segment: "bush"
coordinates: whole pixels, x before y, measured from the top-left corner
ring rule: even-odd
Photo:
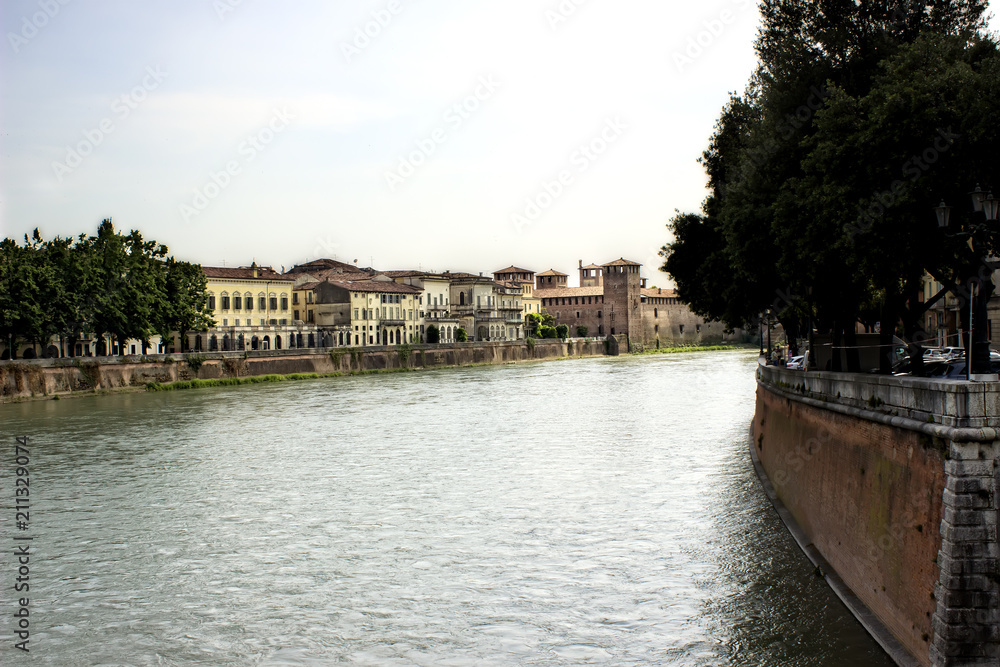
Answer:
[[[555,327],[543,325],[538,326],[538,337],[546,339],[553,339],[557,337],[557,331]]]
[[[585,326],[581,325],[576,327],[576,332],[578,337],[587,337],[589,329]]]
[[[438,327],[434,325],[427,326],[427,333],[426,335],[428,344],[436,344],[440,342],[440,332]]]
[[[466,330],[460,327],[455,331],[456,341],[459,342],[468,342],[468,336]]]
[[[564,324],[560,324],[555,328],[557,337],[560,339],[566,339],[568,335],[569,331],[569,327]]]

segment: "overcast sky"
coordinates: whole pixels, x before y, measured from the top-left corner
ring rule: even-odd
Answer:
[[[276,269],[323,256],[380,268],[490,272],[512,264],[538,271],[554,268],[574,275],[577,261],[603,263],[622,256],[642,263],[652,284],[667,285],[656,251],[668,239],[665,225],[675,209],[696,210],[705,195],[705,176],[697,162],[729,91],[742,90],[754,65],[752,46],[760,15],[750,0],[671,2],[660,0],[383,0],[350,2],[237,0],[34,0],[3,0],[0,16],[6,41],[0,51],[0,236],[18,237],[38,226],[45,237],[94,233],[101,219],[111,216],[119,229],[138,229],[180,258],[208,265],[272,264]]]

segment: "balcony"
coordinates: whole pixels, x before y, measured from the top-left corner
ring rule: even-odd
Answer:
[[[405,326],[406,322],[401,319],[382,319],[377,322],[377,326],[390,327],[398,327]]]

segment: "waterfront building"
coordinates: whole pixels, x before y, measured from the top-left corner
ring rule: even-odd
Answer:
[[[513,266],[494,272],[494,280],[498,282],[515,283],[521,287],[521,297],[522,311],[524,315],[541,313],[541,299],[534,295],[535,283],[535,273],[529,270]]]
[[[621,336],[631,349],[660,346],[667,343],[698,344],[739,338],[741,332],[727,333],[721,323],[707,321],[693,313],[687,305],[680,302],[674,290],[646,286],[646,279],[641,276],[641,264],[622,258],[602,265],[578,263],[580,287],[567,287],[567,274],[552,270],[537,274],[535,296],[541,299],[543,310],[553,316],[557,325],[566,324],[572,337],[585,327],[588,336]]]
[[[182,341],[178,332],[167,348],[161,352],[250,350],[280,349],[297,346],[291,343],[301,331],[291,319],[291,304],[293,279],[280,274],[268,266],[259,266],[254,262],[248,267],[201,267],[207,281],[208,306],[215,323],[207,332],[186,332]]]

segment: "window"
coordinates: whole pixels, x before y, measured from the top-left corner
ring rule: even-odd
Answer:
[[[599,319],[602,318],[602,311],[598,311],[597,314],[597,316]]]
[[[228,326],[228,319],[224,318],[223,321],[223,326]]]
[[[701,326],[700,324],[696,324],[696,333],[700,333]]]
[[[221,299],[221,304],[222,310],[229,310],[230,306],[230,300],[228,296],[222,296]]]
[[[299,301],[298,297],[298,293],[296,292],[297,293],[293,293],[292,304],[294,305],[298,305]]]
[[[309,309],[308,314],[308,322],[314,322],[314,311]]]
[[[281,297],[281,310],[283,311],[287,311],[288,309],[288,299],[287,295],[283,294]]]
[[[253,298],[251,294],[247,294],[245,298],[245,307],[247,311],[253,311]]]
[[[359,309],[355,308],[354,311],[354,319],[359,319]]]
[[[580,317],[580,311],[576,311],[576,318],[579,319]]]
[[[270,309],[273,310],[278,310],[278,304],[277,297],[275,296],[271,296],[269,300]]]
[[[240,319],[238,318],[236,318],[234,322],[235,327],[236,326],[240,326]]]
[[[209,296],[208,303],[209,309],[214,311],[216,307],[216,299],[214,295],[213,296]]]
[[[242,297],[239,295],[233,295],[233,310],[242,310]]]
[[[259,296],[259,310],[266,310],[266,300],[264,296]]]
[[[682,334],[683,334],[684,330],[684,325],[682,324],[680,325],[679,326],[679,333]]]
[[[658,309],[656,308],[654,308],[654,318],[658,317]]]
[[[293,313],[293,319],[298,320],[299,318],[299,310],[294,310]]]

